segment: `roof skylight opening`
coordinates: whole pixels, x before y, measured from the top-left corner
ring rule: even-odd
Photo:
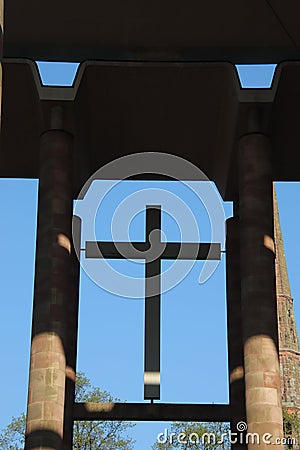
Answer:
[[[50,86],[72,86],[78,69],[79,63],[59,62],[54,62],[36,61],[36,62],[43,85]]]
[[[262,64],[258,65],[236,65],[236,67],[239,77],[242,88],[270,88],[272,84],[274,73],[276,68],[276,64]]]

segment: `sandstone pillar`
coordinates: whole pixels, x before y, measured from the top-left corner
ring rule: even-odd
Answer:
[[[1,126],[2,106],[2,64],[3,48],[3,44],[4,24],[4,0],[0,0],[0,35],[1,33],[0,40],[0,126]]]
[[[244,359],[243,350],[242,327],[241,300],[240,256],[240,240],[239,217],[232,217],[227,220],[226,247],[226,275],[227,297],[227,315],[229,370],[229,392],[231,411],[231,432],[236,434],[232,434],[232,448],[239,450],[246,449],[245,441],[240,441],[240,434],[244,439],[244,433],[242,433],[243,424],[246,420],[245,405]]]
[[[253,433],[258,433],[260,437],[260,445],[249,443],[247,448],[264,450],[270,448],[269,444],[262,442],[262,437],[266,432],[272,435],[272,442],[282,438],[282,419],[277,327],[276,297],[275,284],[275,257],[273,235],[272,176],[271,167],[271,151],[269,139],[261,133],[247,134],[239,140],[239,191],[240,201],[241,267],[242,316],[243,332],[246,397],[246,409],[248,432]],[[283,445],[277,444],[271,448],[283,449]]]
[[[68,344],[68,316],[70,312],[72,257],[71,252],[72,188],[72,136],[65,132],[57,129],[53,129],[41,135],[40,154],[40,171],[36,260],[31,355],[25,449],[54,450],[62,449],[64,421],[66,371],[66,348]]]
[[[79,290],[80,264],[77,256],[80,252],[81,226],[81,219],[77,216],[73,216],[73,240],[71,250],[71,283],[70,290],[71,294],[67,312],[68,318],[68,331],[67,342],[66,365],[66,380],[64,426],[63,450],[71,450],[73,442],[73,418],[74,408],[75,390],[76,372],[77,350],[78,313],[79,301]]]

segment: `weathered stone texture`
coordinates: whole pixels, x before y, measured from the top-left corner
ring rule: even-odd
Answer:
[[[69,304],[71,299],[70,286],[71,256],[66,244],[71,241],[72,197],[72,172],[70,163],[72,156],[72,138],[68,133],[58,130],[52,130],[43,134],[41,138],[40,164],[39,204],[34,298],[29,386],[26,438],[26,449],[31,450],[62,449],[64,418],[66,374],[66,356],[68,345],[68,328]]]
[[[270,142],[267,137],[259,133],[252,133],[241,138],[239,144],[239,202],[241,249],[241,291],[243,322],[242,320],[244,348],[245,374],[246,412],[249,433],[256,433],[258,429],[263,433],[270,433],[271,428],[275,437],[282,437],[282,419],[279,362],[277,345],[278,339],[276,308],[275,275],[275,261],[273,238],[273,213],[272,196],[271,153]],[[247,448],[264,450],[270,447],[263,442],[259,446],[249,443]],[[284,449],[281,444],[275,447]]]
[[[277,311],[278,319],[279,350],[280,358],[281,394],[282,400],[282,406],[288,409],[288,413],[297,413],[300,417],[300,362],[299,341],[294,313],[293,300],[291,293],[283,242],[275,187],[273,191],[274,205],[274,229],[276,257],[275,261],[276,275]],[[294,445],[293,449],[299,449],[300,445]]]

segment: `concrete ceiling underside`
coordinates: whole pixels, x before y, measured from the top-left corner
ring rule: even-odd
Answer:
[[[49,128],[49,110],[54,105],[63,105],[65,113],[64,129],[74,134],[74,162],[75,178],[74,195],[79,191],[86,180],[103,165],[122,156],[134,153],[151,151],[170,153],[187,159],[201,169],[218,187],[223,198],[231,200],[237,197],[237,145],[239,137],[250,130],[247,117],[255,107],[261,118],[261,130],[271,136],[273,148],[273,179],[280,181],[300,181],[300,107],[300,63],[284,63],[279,66],[271,89],[241,89],[235,67],[228,63],[161,63],[87,62],[81,65],[74,86],[69,88],[42,87],[35,64],[30,61],[8,59],[3,62],[3,92],[0,177],[38,178],[39,137],[41,133]]]
[[[284,60],[300,60],[300,29],[299,25],[300,5],[298,0],[221,0],[209,1],[189,0],[183,1],[173,0],[141,2],[140,0],[112,0],[108,2],[93,0],[84,2],[77,0],[53,0],[47,3],[36,0],[10,0],[5,2],[4,43],[4,56],[37,60],[85,61],[89,59],[146,61],[213,61],[229,61],[233,63],[278,63]]]

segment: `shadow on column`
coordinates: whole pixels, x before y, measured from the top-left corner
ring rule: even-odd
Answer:
[[[38,448],[60,449],[62,446],[62,440],[60,435],[54,432],[42,429],[28,434],[25,439],[25,448],[29,450],[40,449]]]
[[[74,260],[72,249],[72,217],[73,209],[72,152],[73,140],[70,134],[58,129],[52,129],[41,136],[37,240],[32,335],[26,436],[25,449],[53,450],[72,449],[70,439],[68,443],[69,447],[63,445],[64,424],[68,416],[69,436],[73,433],[71,419],[73,403],[72,392],[75,380],[76,347],[78,302],[77,283],[74,287]],[[71,377],[73,377],[71,394],[66,397],[66,376]]]

